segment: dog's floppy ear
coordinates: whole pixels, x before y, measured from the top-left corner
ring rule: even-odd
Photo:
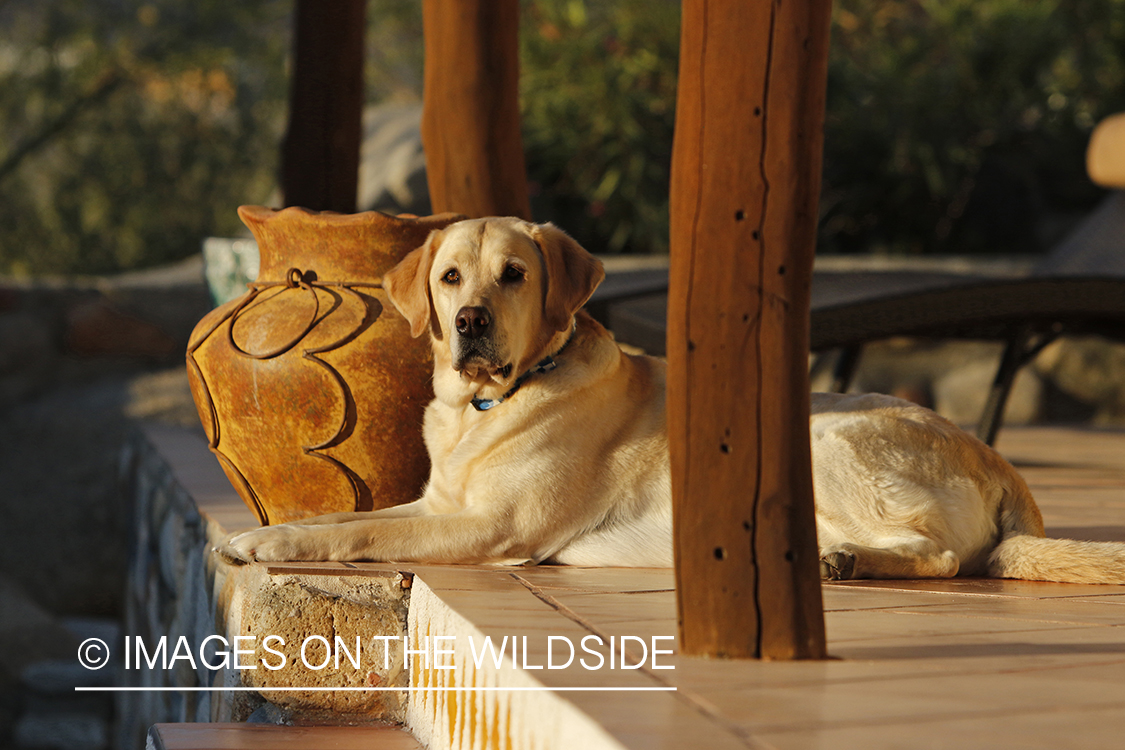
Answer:
[[[412,251],[383,277],[383,286],[391,302],[409,322],[411,336],[417,337],[423,334],[429,325],[435,337],[441,339],[441,329],[434,310],[428,279],[435,255],[441,239],[441,230],[433,230],[422,246]]]
[[[602,264],[567,234],[550,223],[530,226],[530,234],[541,250],[546,268],[547,279],[544,300],[544,319],[553,330],[562,331],[569,326],[573,315],[583,306],[606,275]]]

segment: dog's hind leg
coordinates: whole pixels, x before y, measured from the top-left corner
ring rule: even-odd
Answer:
[[[926,538],[916,538],[907,540],[897,540],[885,547],[872,547],[849,543],[831,545],[820,549],[820,566],[821,578],[825,580],[847,580],[867,578],[890,579],[929,578],[947,578],[956,576],[961,564],[955,552],[941,549],[934,541]]]

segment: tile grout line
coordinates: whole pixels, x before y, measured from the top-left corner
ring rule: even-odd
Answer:
[[[1028,715],[1082,713],[1120,708],[1125,708],[1125,701],[1110,701],[1101,703],[1076,706],[1061,706],[1049,705],[1039,706],[1029,709],[1011,709],[1005,711],[985,708],[978,712],[956,711],[939,714],[912,714],[868,720],[840,720],[828,722],[797,724],[780,724],[767,727],[759,727],[755,731],[761,734],[787,734],[801,732],[817,733],[847,729],[859,729],[881,727],[892,727],[901,725],[940,724],[956,721],[968,721],[984,719],[1021,717]]]
[[[652,680],[662,685],[675,688],[673,695],[709,721],[721,726],[738,740],[752,750],[775,750],[773,745],[755,738],[753,734],[740,725],[724,716],[705,699],[691,691],[683,688],[654,673],[647,667],[642,666],[641,671]],[[517,573],[513,572],[508,574],[540,600],[554,608],[561,614],[608,643],[608,637],[592,623]],[[636,653],[630,653],[631,657],[636,658]]]
[[[537,598],[553,608],[561,614],[600,638],[607,644],[609,637],[588,620],[579,615],[567,606],[529,581],[521,577],[518,573],[513,572],[508,574]],[[640,671],[655,681],[669,687],[676,687],[652,672],[648,667],[642,666]],[[630,653],[631,657],[636,658],[636,653]]]
[[[1125,656],[1109,660],[1076,664],[1048,664],[1044,665],[1001,668],[988,668],[914,672],[897,674],[881,674],[813,680],[803,680],[772,682],[767,685],[771,689],[781,689],[798,690],[814,685],[831,685],[835,686],[872,683],[903,682],[913,680],[929,681],[938,675],[942,678],[955,677],[979,677],[987,675],[1003,675],[1032,674],[1070,669],[1097,667],[1106,667],[1125,663]],[[841,657],[840,661],[854,663],[867,660],[853,660]]]
[[[873,592],[920,593],[961,597],[970,597],[978,599],[993,599],[1037,601],[1066,600],[1118,596],[1125,594],[1121,586],[1114,586],[1117,590],[1112,592],[1100,593],[1065,594],[1044,596],[1003,593],[905,588],[891,585],[862,585],[865,581],[858,585],[853,585],[846,583],[833,582],[830,586],[830,590],[849,590]],[[908,606],[948,606],[946,605],[904,605]]]
[[[1081,627],[1085,628],[1102,627],[1112,628],[1125,627],[1124,623],[1107,623],[1085,622],[1080,621],[1036,618],[1005,617],[998,614],[994,615],[980,614],[937,613],[902,610],[884,610],[889,614],[905,616],[938,617],[950,617],[968,620],[979,620],[1005,622],[1030,623],[1039,623],[1056,626],[1069,626],[1068,629]]]

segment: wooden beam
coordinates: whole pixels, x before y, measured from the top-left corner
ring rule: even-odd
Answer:
[[[282,151],[282,187],[285,205],[349,213],[355,212],[362,128],[365,10],[366,0],[333,0],[329,2],[296,0],[293,69],[291,79],[288,129]]]
[[[825,657],[825,642],[815,529],[808,426],[808,314],[820,179],[830,0],[684,0],[679,85],[671,186],[671,268],[668,327],[668,410],[673,476],[677,583],[681,646],[685,654],[782,659]]]
[[[474,217],[510,215],[531,219],[518,104],[518,0],[423,0],[425,52],[424,97],[422,132],[431,202],[435,213],[451,211]]]

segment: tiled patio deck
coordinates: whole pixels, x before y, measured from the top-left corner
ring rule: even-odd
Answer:
[[[661,655],[659,663],[675,669],[587,670],[575,664],[560,670],[509,669],[513,682],[563,688],[586,686],[675,687],[675,692],[548,692],[556,722],[581,723],[596,746],[643,748],[1113,748],[1125,746],[1125,587],[982,580],[828,583],[823,589],[831,660],[820,662],[729,662]],[[431,596],[485,636],[528,636],[527,664],[543,664],[547,635],[568,636],[576,645],[584,635],[652,637],[676,635],[673,572],[664,570],[544,568],[495,569],[452,566],[353,564],[292,564],[271,566],[272,572],[359,576],[373,569],[414,571],[414,608]],[[998,446],[1030,480],[1052,535],[1125,541],[1125,432],[1012,427],[1003,432]],[[528,748],[534,725],[548,716],[515,714],[539,703],[511,703],[503,725],[496,722],[497,712],[463,693],[441,692],[419,696],[411,708],[412,726],[432,723],[436,745]],[[216,496],[202,510],[236,520],[238,512]]]

